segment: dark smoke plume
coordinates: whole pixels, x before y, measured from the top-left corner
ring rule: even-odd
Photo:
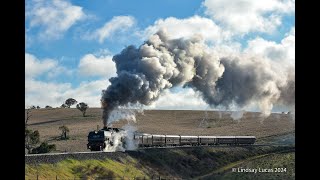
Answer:
[[[113,57],[117,70],[117,77],[113,77],[109,79],[111,84],[107,89],[103,91],[101,100],[104,111],[103,119],[106,126],[108,119],[108,114],[117,107],[132,104],[139,104],[148,105],[157,100],[164,90],[177,86],[189,87],[200,92],[205,102],[214,107],[219,106],[229,107],[232,103],[242,107],[255,103],[258,103],[262,112],[267,115],[271,112],[273,105],[278,103],[288,105],[294,105],[294,72],[288,70],[279,72],[269,60],[265,60],[257,57],[248,57],[244,56],[219,58],[218,56],[211,53],[201,37],[197,36],[190,39],[170,39],[166,32],[162,30],[152,36],[143,44],[138,48],[133,46],[129,46]]]

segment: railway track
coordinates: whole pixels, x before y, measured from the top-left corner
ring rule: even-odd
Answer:
[[[179,148],[190,148],[209,147],[213,147],[211,148],[218,147],[230,148],[233,147],[255,147],[272,146],[270,147],[279,146],[287,146],[289,145],[277,144],[255,144],[253,145],[223,145],[203,146],[172,146],[154,147],[140,147],[136,150],[130,150],[124,151],[123,153],[131,151],[143,150],[150,149],[162,149]],[[86,154],[90,154],[109,153],[113,153],[113,152],[95,151],[90,151],[88,152],[70,152],[52,153],[34,154],[26,154],[25,156],[29,157],[36,156],[48,156],[63,155],[67,155]],[[122,152],[123,151],[116,151],[118,152]]]

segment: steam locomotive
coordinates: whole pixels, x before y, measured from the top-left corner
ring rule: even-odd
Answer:
[[[89,132],[88,137],[88,141],[87,148],[93,151],[101,151],[107,148],[118,146],[122,146],[114,149],[127,149],[126,145],[128,144],[127,141],[132,141],[139,147],[156,147],[179,146],[202,146],[225,145],[250,145],[254,144],[256,140],[256,136],[193,136],[171,135],[161,135],[141,133],[135,133],[132,139],[126,139],[129,138],[125,136],[125,131],[120,128],[114,128],[106,127],[100,130]]]
[[[92,151],[101,151],[107,147],[108,146],[114,146],[115,139],[115,135],[120,134],[122,133],[120,132],[124,132],[124,130],[119,128],[104,127],[104,128],[100,130],[94,131],[89,132],[88,136],[88,140],[87,149],[89,149]],[[121,137],[119,141],[124,142],[124,137],[120,136]]]

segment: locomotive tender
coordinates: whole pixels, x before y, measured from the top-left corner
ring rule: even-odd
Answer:
[[[256,140],[256,136],[194,136],[172,135],[163,135],[153,134],[139,133],[135,133],[133,137],[132,141],[140,147],[156,147],[179,146],[202,146],[225,145],[250,145],[254,144]],[[93,131],[89,132],[88,137],[88,141],[87,148],[93,151],[100,151],[107,147],[114,146],[115,144],[115,137],[120,134],[124,134],[124,130],[119,128],[108,128],[106,127],[98,131]],[[126,146],[127,137],[122,137],[118,140],[125,150]]]

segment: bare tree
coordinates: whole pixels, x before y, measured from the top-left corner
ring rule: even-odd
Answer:
[[[59,129],[60,131],[61,129],[61,139],[68,139],[69,137],[68,133],[69,135],[69,130],[67,126],[63,125],[64,126],[60,126]]]
[[[77,107],[76,105],[77,109],[78,109],[83,113],[83,117],[85,117],[86,111],[89,107],[86,103],[82,102],[78,104],[77,103]]]
[[[34,147],[36,145],[40,142],[40,135],[38,131],[37,130],[35,131],[29,130],[27,126],[28,126],[28,123],[32,115],[31,114],[31,110],[34,109],[35,106],[32,106],[26,110],[25,128],[25,147],[28,151],[28,153],[31,153],[31,151]]]
[[[32,115],[29,113],[31,113],[31,109],[29,107],[26,111],[26,115],[25,124],[25,128],[27,128],[28,124],[28,122],[30,118]]]

